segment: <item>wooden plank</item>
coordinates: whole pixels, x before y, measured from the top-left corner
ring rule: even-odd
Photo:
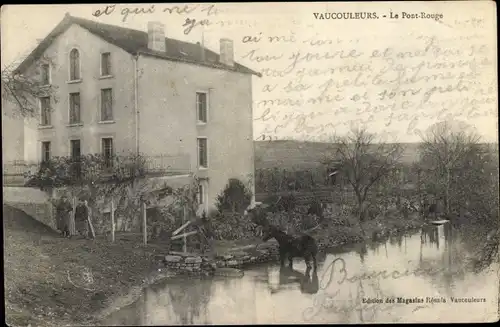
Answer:
[[[171,255],[176,255],[186,257],[192,257],[199,256],[199,254],[195,253],[183,252],[173,251],[169,251],[168,254]]]
[[[430,223],[434,225],[441,225],[449,222],[449,220],[437,220],[435,221],[431,221]]]
[[[92,223],[91,216],[91,208],[89,207],[88,206],[86,202],[85,204],[87,208],[87,218],[90,228],[93,240],[94,238],[95,240],[95,231]]]
[[[185,223],[171,234],[174,236],[176,235],[184,229],[191,224],[191,221],[189,221]]]
[[[254,245],[249,245],[238,247],[236,247],[228,249],[229,252],[240,251],[240,250],[251,249],[256,248],[258,244],[252,244]]]
[[[173,240],[187,237],[188,236],[193,235],[197,233],[197,231],[192,231],[190,232],[178,235],[172,237],[171,240]]]

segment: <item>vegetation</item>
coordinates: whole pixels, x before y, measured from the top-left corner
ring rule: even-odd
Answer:
[[[232,213],[242,213],[247,208],[251,201],[252,196],[251,192],[247,186],[243,182],[238,179],[232,178],[228,182],[222,193],[217,196],[215,205],[219,213],[222,213],[226,211],[230,211]]]
[[[126,155],[119,155],[108,158],[98,154],[81,155],[78,161],[68,157],[55,157],[41,163],[40,168],[35,172],[29,175],[28,185],[36,187],[46,191],[57,189],[59,194],[71,198],[87,199],[92,215],[92,220],[98,232],[103,233],[111,232],[113,241],[116,228],[112,215],[105,221],[105,215],[98,214],[105,208],[110,208],[112,203],[115,210],[114,215],[121,218],[124,226],[138,226],[142,215],[143,205],[150,208],[151,219],[148,223],[148,235],[158,237],[162,231],[167,232],[182,223],[180,218],[185,214],[189,217],[196,215],[197,201],[198,180],[194,178],[192,184],[174,190],[165,184],[155,183],[147,178],[146,164],[143,156],[134,154]],[[162,195],[151,191],[161,189]],[[171,201],[165,202],[165,197],[170,197]]]
[[[424,191],[435,196],[442,196],[444,201],[444,211],[447,216],[460,216],[469,215],[470,222],[498,226],[498,163],[493,157],[493,153],[499,151],[489,145],[481,144],[481,139],[471,126],[460,122],[452,121],[444,121],[431,126],[422,137],[420,168],[422,172],[422,183]]]

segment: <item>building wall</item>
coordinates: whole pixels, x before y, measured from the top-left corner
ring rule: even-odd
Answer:
[[[140,56],[139,63],[140,78],[139,85],[140,137],[140,151],[149,155],[161,153],[189,153],[191,166],[199,178],[208,178],[208,188],[206,197],[209,208],[213,206],[216,197],[226,185],[229,178],[238,178],[245,182],[254,174],[254,161],[251,76],[243,74],[194,65],[163,60],[148,56]],[[196,111],[196,91],[208,91],[208,121],[206,125],[198,125]],[[198,170],[197,137],[208,137],[208,170]]]
[[[23,119],[19,118],[19,116],[14,115],[14,105],[2,99],[2,161],[5,163],[10,163],[14,161],[24,160],[24,124]]]
[[[51,66],[51,82],[57,87],[56,91],[57,103],[53,104],[54,108],[51,119],[52,127],[37,127],[36,133],[30,133],[31,128],[25,133],[26,138],[30,134],[36,134],[37,144],[31,143],[29,152],[36,151],[36,158],[41,159],[41,141],[51,141],[51,151],[53,156],[68,156],[70,151],[69,144],[69,139],[81,139],[82,154],[93,153],[99,153],[101,149],[100,137],[113,137],[115,148],[117,152],[127,149],[135,149],[134,95],[133,88],[134,76],[133,67],[133,57],[121,49],[104,41],[77,25],[73,25],[55,40],[45,52],[45,57],[50,58]],[[102,88],[112,88],[113,96],[113,107],[114,123],[100,123],[100,93]],[[69,96],[70,92],[80,92],[81,114],[82,125],[77,126],[69,126]],[[81,82],[69,82],[69,52],[76,47],[80,53]],[[111,52],[111,64],[113,76],[109,78],[101,78],[100,73],[101,52]],[[37,62],[29,70],[29,74],[36,74]]]

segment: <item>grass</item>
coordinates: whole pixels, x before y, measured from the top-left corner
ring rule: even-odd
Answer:
[[[143,284],[155,267],[153,256],[166,252],[159,246],[150,245],[146,247],[142,246],[139,235],[134,239],[118,237],[114,245],[102,237],[95,240],[75,239],[70,240],[63,238],[57,233],[21,211],[4,205],[4,242],[6,321],[9,325],[16,326],[23,325],[52,326],[91,322],[95,313],[105,308],[115,299],[127,295],[131,288]]]

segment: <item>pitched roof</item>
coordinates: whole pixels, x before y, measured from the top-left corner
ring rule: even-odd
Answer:
[[[41,56],[55,39],[69,28],[72,24],[76,24],[93,34],[133,55],[141,54],[153,56],[167,60],[190,63],[215,68],[260,76],[262,75],[240,64],[235,62],[233,67],[228,66],[219,62],[219,54],[205,48],[205,60],[202,59],[201,50],[201,45],[191,43],[169,38],[165,38],[166,48],[166,52],[154,51],[148,48],[148,34],[142,31],[115,26],[73,16],[66,14],[64,18],[38,45],[24,60],[15,71],[21,72],[28,68],[33,62]]]

